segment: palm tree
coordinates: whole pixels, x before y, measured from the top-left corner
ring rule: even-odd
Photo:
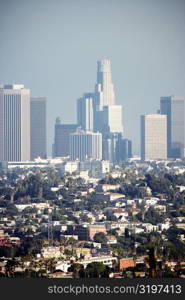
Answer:
[[[19,186],[13,188],[11,188],[10,195],[10,203],[14,203],[14,197],[19,188]]]
[[[148,261],[149,265],[149,276],[153,278],[156,276],[156,267],[157,263],[156,258],[156,250],[154,246],[152,246],[149,250],[149,257]]]

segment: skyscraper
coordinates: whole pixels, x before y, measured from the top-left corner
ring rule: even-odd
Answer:
[[[154,114],[150,114],[152,115],[147,115],[141,116],[141,159],[144,160],[150,160],[167,159],[167,119],[166,115]]]
[[[81,161],[85,161],[83,160],[90,159],[101,160],[102,158],[102,137],[101,133],[97,132],[84,131],[79,128],[78,128],[76,132],[70,134],[70,156],[71,160],[75,160],[78,159]]]
[[[185,97],[170,96],[168,97],[161,97],[160,102],[160,110],[161,114],[163,114],[167,115],[167,139],[168,157],[171,158],[183,158],[185,155]]]
[[[94,120],[93,111],[93,98],[95,96],[91,93],[85,93],[82,98],[78,99],[77,102],[77,123],[83,130],[92,131],[93,131],[93,124]]]
[[[42,97],[33,97],[31,98],[30,107],[30,119],[31,125],[30,129],[31,133],[31,158],[32,160],[38,157],[45,158],[46,158],[47,154],[46,153],[46,98]]]
[[[103,159],[108,159],[113,162],[115,162],[116,153],[115,152],[118,135],[123,132],[122,117],[122,105],[116,105],[114,89],[111,76],[111,69],[110,60],[105,59],[97,62],[97,82],[95,86],[94,101],[94,130],[102,133],[103,141]]]
[[[77,124],[61,124],[60,118],[57,118],[56,121],[55,125],[55,129],[54,148],[54,156],[57,157],[65,157],[70,155],[70,150],[69,139],[70,133],[71,133],[75,132],[78,126]]]
[[[118,163],[123,161],[127,161],[128,159],[132,157],[132,144],[131,140],[127,139],[123,139],[121,135],[117,142],[116,149],[116,159]]]
[[[96,102],[96,106],[98,106],[100,110],[104,107],[103,106],[115,105],[115,99],[114,88],[112,83],[111,74],[110,60],[106,59],[102,60],[97,62],[97,82],[95,88],[95,93],[96,99],[95,97]]]
[[[119,138],[120,133],[108,133],[106,136],[104,133],[103,142],[103,152],[102,157],[103,155],[103,160],[107,160],[111,162],[111,163],[115,163],[117,162],[116,157],[116,150],[117,142]]]
[[[103,115],[102,113],[103,119],[103,131],[106,133],[123,133],[122,114],[122,106],[120,105],[113,105],[109,106],[104,106],[103,109]]]
[[[7,161],[21,161],[30,160],[30,90],[24,88],[24,85],[11,84],[9,85],[0,85],[0,160]]]
[[[97,82],[95,86],[94,101],[94,129],[95,131],[99,131],[103,134],[104,133],[104,129],[108,126],[108,124],[104,124],[103,120],[105,119],[103,111],[105,106],[115,106],[115,96],[114,89],[111,76],[111,71],[110,60],[106,59],[102,60],[97,62]]]

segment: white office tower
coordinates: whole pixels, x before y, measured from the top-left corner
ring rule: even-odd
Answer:
[[[104,132],[109,133],[123,133],[122,115],[122,106],[120,105],[114,105],[110,106],[104,106],[103,111],[103,122]]]
[[[77,102],[77,124],[84,130],[89,131],[93,131],[93,124],[94,122],[93,117],[94,119],[93,112],[93,94],[91,93],[85,93],[82,98],[78,99]]]
[[[141,159],[144,160],[162,160],[167,159],[167,119],[166,115],[154,114],[150,114],[152,115],[147,115],[141,116]]]
[[[102,158],[102,137],[101,133],[97,132],[90,132],[82,130],[79,127],[75,133],[70,134],[70,159],[73,160],[79,159],[79,161],[84,161],[87,159],[94,159],[101,160]]]
[[[30,160],[30,90],[24,88],[24,85],[12,84],[14,85],[0,85],[0,161],[21,161]]]

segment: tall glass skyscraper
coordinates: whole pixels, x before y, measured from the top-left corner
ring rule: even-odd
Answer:
[[[111,76],[111,69],[110,60],[105,59],[97,62],[97,82],[95,86],[94,101],[94,111],[95,117],[94,119],[95,123],[94,127],[99,129],[102,133],[115,132],[123,132],[122,119],[122,105],[116,105],[114,89]]]
[[[104,107],[107,106],[111,106],[115,105],[115,96],[114,89],[111,76],[111,67],[110,60],[106,59],[97,62],[97,82],[95,86],[94,101],[94,130],[102,132],[103,135],[105,131],[105,128],[109,127],[107,126],[109,125],[104,122],[105,118]]]
[[[100,110],[104,107],[103,106],[115,105],[115,96],[114,89],[111,76],[111,71],[110,60],[106,59],[102,60],[97,62],[97,82],[95,86],[95,99],[96,105]]]
[[[116,148],[117,139],[118,134],[123,134],[122,105],[116,105],[114,87],[112,81],[110,60],[106,59],[102,60],[97,62],[97,82],[95,86],[94,101],[94,130],[102,133],[103,141],[103,159],[108,159],[113,162],[115,162],[116,152],[115,154]]]
[[[24,88],[24,85],[12,84],[14,85],[0,85],[0,161],[21,161],[30,160],[30,90]]]

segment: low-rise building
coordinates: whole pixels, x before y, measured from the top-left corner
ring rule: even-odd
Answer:
[[[106,234],[107,231],[105,225],[103,224],[92,224],[94,225],[87,224],[84,224],[80,225],[68,226],[68,232],[69,234],[73,234],[77,235],[79,240],[85,240],[83,241],[93,240],[95,234],[98,233],[102,232]]]
[[[58,258],[62,256],[61,249],[60,247],[49,246],[47,247],[43,247],[41,250],[41,256],[46,259],[53,258]]]
[[[129,267],[135,267],[136,263],[133,257],[129,258],[123,258],[119,259],[118,263],[118,267],[119,271],[123,271],[125,269]]]

